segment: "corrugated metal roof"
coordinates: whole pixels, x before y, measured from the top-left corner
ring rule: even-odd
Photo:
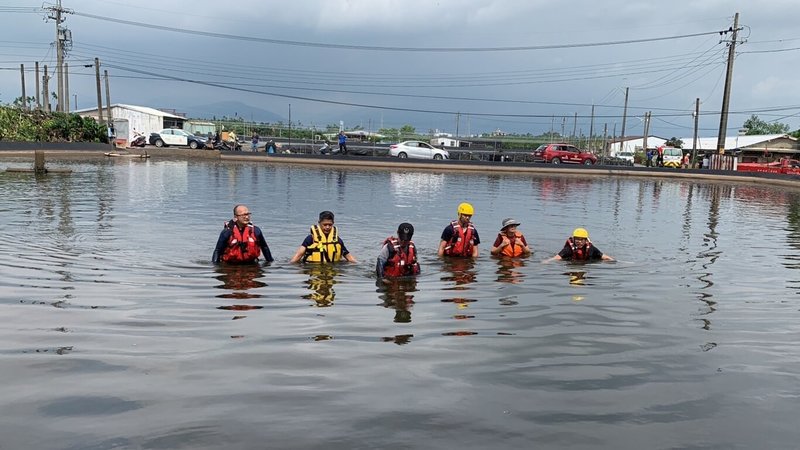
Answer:
[[[749,147],[762,143],[771,141],[775,139],[782,138],[796,139],[786,134],[770,134],[768,135],[747,135],[726,137],[725,144],[725,149],[730,150]],[[698,138],[697,148],[700,150],[716,150],[718,138],[714,137],[708,138]],[[681,138],[684,144],[684,148],[692,148],[693,138]]]
[[[153,108],[142,106],[123,104],[112,104],[111,107],[115,109],[115,107],[132,110],[146,114],[163,117],[175,118],[180,119],[185,119],[187,118],[172,114]],[[78,114],[83,113],[96,112],[98,108],[87,108],[73,111]],[[105,113],[105,107],[104,110]]]
[[[782,138],[786,138],[797,141],[797,139],[787,134],[769,134],[767,135],[747,135],[726,137],[725,144],[725,150],[731,150],[755,146],[759,144]],[[697,149],[702,150],[709,150],[713,151],[717,149],[718,137],[702,137],[698,139]],[[679,139],[683,142],[683,149],[691,149],[693,144],[693,137],[684,137]],[[623,142],[630,143],[635,142],[641,145],[642,137],[628,137]],[[653,142],[658,139],[667,140],[650,134],[649,138],[648,147],[651,147]],[[610,141],[612,145],[621,142],[618,140]]]

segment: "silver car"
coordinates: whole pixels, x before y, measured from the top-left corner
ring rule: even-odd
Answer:
[[[419,141],[406,141],[390,146],[390,156],[400,158],[409,158],[432,159],[438,160],[449,159],[449,153],[445,150],[434,147],[427,143]]]

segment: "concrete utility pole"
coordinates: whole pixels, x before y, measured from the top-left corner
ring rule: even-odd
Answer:
[[[643,142],[642,147],[643,145],[643,150],[646,155],[648,144],[648,139],[650,128],[650,122],[651,112],[646,112],[645,115],[644,123]]]
[[[44,109],[47,113],[51,111],[49,97],[49,82],[48,69],[47,65],[44,65],[43,78],[43,101]]]
[[[629,93],[629,87],[626,87],[625,91],[624,106],[622,122],[620,138],[620,144],[622,149],[622,142],[625,137],[626,125],[627,113]]]
[[[602,154],[604,155],[608,153],[608,147],[607,136],[608,128],[607,123],[604,124],[603,141],[603,145]]]
[[[49,11],[47,18],[53,20],[56,26],[56,38],[55,42],[57,66],[55,71],[57,75],[57,92],[58,102],[55,110],[61,112],[65,111],[64,104],[64,99],[66,95],[63,71],[64,57],[66,53],[66,49],[71,41],[69,30],[60,26],[65,21],[64,14],[73,12],[62,7],[61,0],[56,0],[56,4],[45,9]]]
[[[727,31],[732,32],[728,55],[726,77],[725,81],[720,121],[720,125],[717,145],[718,153],[723,154],[725,149],[726,132],[727,126],[731,86],[735,48],[737,41],[737,34],[739,30],[739,13],[737,12],[734,17],[734,26]]]
[[[99,124],[104,122],[103,116],[102,103],[101,85],[100,78],[100,63],[98,58],[95,58],[95,68],[96,88],[97,98],[98,120]]]
[[[575,140],[577,136],[576,137],[577,125],[577,118],[578,114],[576,111],[574,114],[574,121],[572,135],[573,140]]]
[[[594,129],[594,123],[595,109],[595,105],[592,105],[591,112],[590,128],[589,135],[589,143],[590,141],[589,147],[592,147],[592,145],[594,141],[594,135],[593,137]]]
[[[111,110],[111,104],[110,93],[109,82],[108,71],[104,69],[104,77],[105,85],[106,99],[107,115],[109,123],[111,123],[113,118]]]
[[[39,63],[38,60],[35,64],[35,87],[36,109],[41,109],[40,90],[40,78]]]
[[[698,135],[699,113],[700,99],[696,97],[696,104],[694,114],[694,132],[693,136],[692,157],[692,165],[696,164],[697,154]]]
[[[68,63],[64,63],[64,103],[65,107],[64,112],[70,113],[70,107],[69,81],[69,76]]]
[[[22,106],[23,110],[27,110],[27,101],[25,83],[24,64],[20,64],[21,78],[21,84],[22,92],[21,90],[22,98]]]

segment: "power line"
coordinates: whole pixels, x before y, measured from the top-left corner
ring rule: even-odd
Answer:
[[[673,40],[725,33],[725,30],[711,31],[671,36],[603,42],[528,46],[486,47],[392,47],[339,44],[333,44],[254,37],[185,29],[167,26],[143,23],[110,17],[78,12],[76,10],[75,15],[87,18],[139,27],[179,33],[219,38],[281,45],[350,50],[400,52],[490,52],[525,51],[609,46]]]

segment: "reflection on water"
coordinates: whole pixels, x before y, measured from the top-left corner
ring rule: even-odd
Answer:
[[[302,298],[312,300],[317,307],[329,307],[333,306],[336,295],[334,287],[337,282],[336,278],[339,273],[339,266],[336,264],[308,264],[303,267],[303,272],[309,278],[304,282],[310,292],[302,296]]]
[[[378,286],[379,298],[383,301],[381,305],[385,308],[391,308],[395,310],[394,323],[411,323],[411,309],[414,304],[414,294],[417,289],[417,281],[416,277],[400,277],[398,278],[384,278],[376,281],[376,285]],[[407,343],[413,335],[405,336],[403,343]]]
[[[0,249],[0,354],[4,370],[0,407],[9,412],[0,423],[4,448],[262,448],[395,448],[794,448],[795,393],[800,382],[800,354],[795,341],[800,328],[800,192],[792,189],[645,178],[560,177],[305,168],[262,163],[152,161],[48,162],[73,168],[72,175],[38,177],[0,173]],[[567,231],[585,224],[600,247],[617,258],[618,264],[541,263],[540,258],[496,259],[484,252],[477,260],[435,256],[441,230],[464,199],[475,205],[477,229],[488,230],[510,215],[526,224],[526,236],[543,256],[557,253]],[[248,203],[277,260],[269,266],[213,266],[209,261],[222,221],[235,203]],[[309,217],[331,209],[359,264],[295,265],[287,261],[308,230]],[[413,279],[375,280],[373,259],[386,235],[402,220],[413,221],[423,272]],[[0,170],[17,162],[0,161]]]
[[[525,267],[527,261],[523,258],[513,258],[503,257],[501,258],[496,258],[498,264],[498,268],[496,272],[497,276],[496,281],[516,284],[524,282],[525,274],[521,269]]]

